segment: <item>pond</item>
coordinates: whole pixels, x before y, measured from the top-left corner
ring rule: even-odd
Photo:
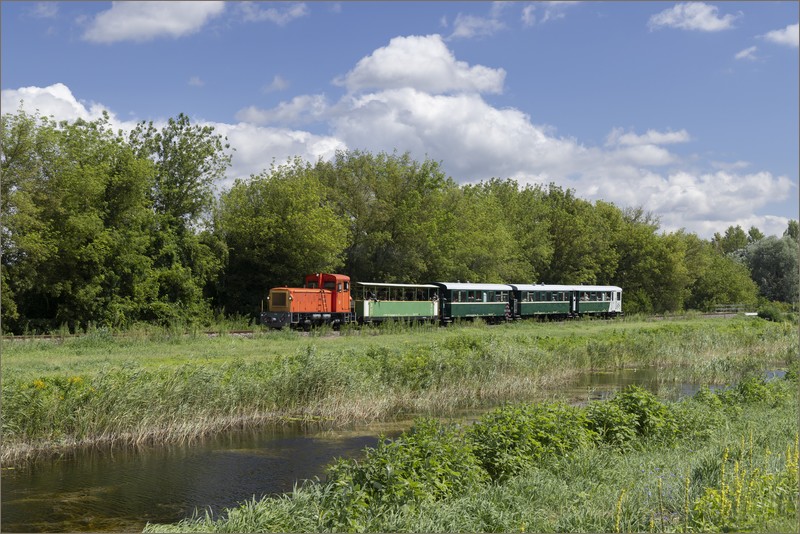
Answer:
[[[147,522],[170,523],[192,515],[196,510],[216,512],[253,498],[290,491],[298,481],[324,476],[326,466],[336,457],[357,458],[366,446],[376,446],[381,433],[393,438],[412,425],[411,421],[377,424],[345,430],[313,430],[298,424],[229,432],[186,445],[159,446],[151,448],[79,451],[57,459],[42,460],[23,467],[2,470],[2,532],[121,532],[140,531]],[[693,394],[700,386],[661,379],[655,369],[632,369],[605,373],[588,373],[579,377],[571,387],[561,390],[554,398],[576,402],[600,399],[630,384],[638,384],[664,397],[673,398]]]

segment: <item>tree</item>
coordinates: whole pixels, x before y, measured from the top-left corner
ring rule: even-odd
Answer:
[[[516,181],[493,179],[480,185],[500,207],[500,215],[511,234],[514,244],[510,253],[507,282],[532,283],[541,279],[540,275],[552,261],[553,249],[545,197],[546,193],[540,186],[526,186],[521,189]]]
[[[381,153],[376,155],[354,151],[348,152],[340,151],[332,162],[319,162],[313,170],[328,190],[328,196],[336,210],[348,224],[345,272],[354,280],[371,281],[417,282],[431,280],[442,257],[435,241],[442,232],[441,226],[448,215],[441,210],[446,192],[458,186],[443,174],[438,163],[428,160],[421,163],[412,160],[407,153],[402,155]]]
[[[4,327],[19,331],[29,328],[45,330],[64,324],[72,328],[84,327],[90,322],[118,327],[138,318],[147,299],[150,263],[146,253],[152,229],[153,218],[147,200],[151,163],[137,158],[121,137],[112,133],[106,116],[98,120],[55,123],[50,120],[20,112],[14,116],[3,116],[2,160],[3,180],[3,237]]]
[[[700,239],[694,234],[683,234],[683,238],[686,244],[687,252],[686,264],[690,271],[691,281],[686,302],[686,308],[704,311],[709,311],[722,304],[743,304],[747,306],[755,306],[758,295],[758,288],[751,278],[749,270],[746,265],[738,261],[734,257],[720,253],[710,242]]]
[[[735,252],[745,248],[748,243],[748,236],[740,226],[729,226],[722,237],[719,233],[715,233],[713,237],[712,242],[717,249],[726,254]]]
[[[209,126],[194,125],[186,115],[180,113],[177,118],[170,118],[165,126],[158,130],[151,122],[139,124],[129,135],[129,141],[137,155],[153,162],[153,185],[149,192],[158,221],[150,252],[156,272],[157,294],[150,318],[162,323],[199,320],[205,322],[210,321],[211,309],[208,297],[213,290],[213,284],[222,270],[227,257],[224,245],[210,229],[214,201],[214,183],[222,179],[231,161],[226,139]]]
[[[789,220],[787,228],[784,232],[783,236],[788,236],[796,241],[800,241],[800,227],[797,220]]]
[[[281,285],[299,284],[305,274],[316,272],[331,272],[341,268],[347,240],[346,222],[334,210],[326,195],[326,191],[309,165],[296,159],[247,180],[237,180],[229,191],[222,195],[218,219],[218,229],[229,251],[228,267],[222,279],[221,300],[227,312],[254,313],[269,288]]]
[[[766,236],[756,227],[752,225],[748,231],[747,240],[748,244],[753,243],[759,240],[764,238]]]
[[[752,278],[756,283],[762,296],[770,300],[785,302],[797,302],[800,283],[800,273],[798,269],[798,243],[789,234],[781,238],[770,236],[748,246],[746,250],[746,260],[751,272]]]

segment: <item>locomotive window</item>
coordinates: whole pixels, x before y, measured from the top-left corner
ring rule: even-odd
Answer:
[[[316,282],[308,282],[305,287],[307,288],[314,289],[318,287]]]
[[[350,290],[350,286],[349,282],[345,281],[344,284],[344,289],[345,291],[349,291]]]
[[[337,287],[337,291],[342,293],[343,287],[342,283],[338,283]]]
[[[327,290],[334,290],[336,285],[335,282],[331,281],[327,281],[323,283],[323,288]]]

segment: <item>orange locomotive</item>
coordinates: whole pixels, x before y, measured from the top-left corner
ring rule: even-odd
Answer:
[[[267,312],[261,312],[261,323],[269,327],[280,328],[286,325],[297,328],[309,328],[329,323],[335,328],[355,320],[350,293],[350,278],[346,275],[319,273],[305,276],[304,288],[277,287],[269,291]]]

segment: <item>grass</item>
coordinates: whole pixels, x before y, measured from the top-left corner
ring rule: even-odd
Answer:
[[[637,387],[628,388],[610,400],[578,408],[557,403],[509,405],[492,411],[472,426],[459,427],[424,419],[397,440],[388,440],[369,450],[362,462],[340,461],[332,465],[325,479],[296,487],[291,494],[247,502],[214,518],[207,514],[169,525],[147,525],[145,532],[553,532],[722,532],[738,531],[795,532],[798,518],[798,414],[796,373],[768,383],[760,379],[744,379],[736,388],[714,393],[704,389],[692,398],[673,403],[663,402]],[[598,417],[608,423],[611,410],[597,405],[617,407],[614,427],[630,427],[610,433],[597,432]]]
[[[152,443],[181,441],[230,428],[298,418],[335,424],[389,419],[406,414],[444,415],[462,409],[494,405],[501,402],[544,397],[582,371],[654,366],[673,379],[728,383],[745,374],[787,365],[797,352],[797,329],[757,319],[728,320],[614,321],[579,321],[564,323],[518,323],[488,327],[479,323],[440,328],[425,325],[385,325],[378,328],[346,329],[337,337],[324,330],[305,335],[294,332],[257,332],[251,337],[141,328],[116,337],[104,330],[92,330],[84,336],[59,340],[3,340],[2,350],[3,464],[8,465],[70,447],[103,443]]]

